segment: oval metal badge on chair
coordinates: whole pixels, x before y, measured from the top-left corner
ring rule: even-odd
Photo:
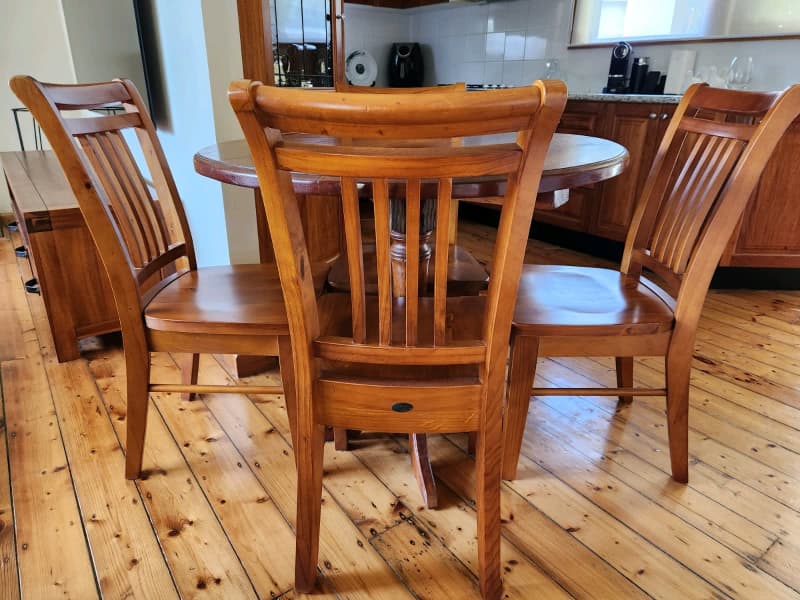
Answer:
[[[399,402],[391,405],[391,410],[395,412],[402,413],[409,412],[414,409],[413,404],[405,402]]]

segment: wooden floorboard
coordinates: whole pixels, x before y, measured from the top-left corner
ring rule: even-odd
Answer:
[[[144,462],[146,476],[135,483],[123,479],[125,429],[124,366],[118,335],[84,342],[81,360],[57,363],[41,298],[24,294],[12,239],[0,237],[0,399],[0,598],[332,598],[478,598],[472,459],[467,455],[465,435],[432,436],[430,447],[439,486],[440,509],[428,511],[420,500],[404,437],[362,433],[345,453],[326,446],[318,591],[309,597],[293,591],[295,473],[284,400],[281,396],[206,395],[190,402],[169,394],[152,395]],[[624,407],[607,397],[544,397],[531,400],[518,480],[502,484],[502,555],[506,598],[800,598],[800,292],[712,290],[706,303],[695,346],[690,401],[690,483],[684,486],[671,481],[663,398],[639,398]],[[614,386],[614,361],[603,359],[540,359],[536,385]],[[609,262],[544,243],[530,243],[525,262],[615,266]],[[485,263],[493,228],[465,225],[458,240]],[[635,361],[636,385],[659,386],[664,369],[662,360],[646,358]],[[230,383],[229,360],[203,356],[200,379],[207,383]],[[154,355],[153,376],[168,382],[179,377],[174,356]],[[277,371],[247,379],[252,383],[277,383]]]

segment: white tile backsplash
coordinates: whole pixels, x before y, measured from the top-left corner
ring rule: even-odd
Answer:
[[[405,41],[419,42],[423,48],[427,85],[452,82],[526,84],[544,75],[546,58],[558,59],[561,76],[572,90],[578,92],[599,92],[606,83],[611,48],[568,49],[573,0],[512,0],[480,4],[461,1],[402,10],[345,4],[346,53],[362,48],[372,53],[379,65],[378,85],[387,85],[386,66],[391,43]],[[666,71],[671,50],[688,49],[697,50],[696,68],[700,70],[713,65],[726,68],[733,56],[753,57],[755,66],[751,87],[755,89],[779,89],[800,80],[800,70],[790,56],[800,56],[800,39],[718,42],[693,44],[633,45],[637,55],[650,57],[650,69]]]

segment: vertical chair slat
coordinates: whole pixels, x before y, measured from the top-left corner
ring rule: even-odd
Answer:
[[[435,248],[434,295],[434,345],[446,345],[446,308],[447,286],[450,242],[454,235],[450,232],[451,221],[450,216],[453,206],[451,201],[452,191],[452,178],[438,180],[438,191]]]
[[[700,174],[696,168],[697,163],[701,158],[711,140],[706,136],[699,136],[695,141],[683,166],[674,183],[674,187],[667,196],[662,205],[658,216],[655,230],[651,243],[651,250],[653,257],[664,263],[664,256],[668,251],[672,230],[680,206],[688,195],[692,193],[692,189]]]
[[[127,193],[127,199],[130,209],[135,216],[139,234],[143,245],[147,249],[148,257],[148,262],[152,260],[167,248],[160,247],[151,223],[151,211],[146,208],[150,204],[149,193],[144,185],[139,180],[141,175],[128,150],[127,144],[119,131],[109,131],[104,134],[108,142],[112,160],[116,164],[118,175]],[[148,199],[143,198],[144,194]]]
[[[390,345],[391,341],[392,319],[392,273],[390,253],[389,197],[388,188],[388,181],[384,179],[377,179],[372,182],[374,209],[374,216],[378,294],[379,316],[379,345]]]
[[[705,193],[697,204],[695,218],[687,220],[680,236],[684,241],[677,249],[672,259],[672,265],[673,271],[680,273],[684,272],[686,268],[707,217],[713,207],[715,199],[737,163],[744,147],[741,141],[734,139],[729,139],[724,141],[721,155],[713,171],[713,176]]]
[[[706,167],[712,162],[719,153],[722,141],[718,138],[704,136],[705,145],[702,152],[694,156],[691,165],[691,174],[685,187],[670,196],[666,207],[669,211],[664,230],[665,234],[659,249],[657,257],[663,264],[669,266],[676,247],[680,243],[679,236],[683,221],[689,216],[696,201],[706,187],[710,174]]]
[[[147,258],[138,238],[135,234],[131,216],[125,204],[121,199],[125,194],[104,151],[101,147],[98,137],[101,134],[89,134],[78,138],[86,156],[106,193],[109,208],[126,245],[131,260],[135,267],[141,267],[147,262]]]
[[[147,217],[146,224],[149,236],[153,241],[154,246],[157,255],[166,252],[169,247],[169,238],[161,216],[156,210],[150,191],[126,141],[119,130],[112,133],[119,142],[118,146],[136,190],[136,197],[143,212]]]
[[[100,132],[97,137],[98,149],[103,155],[103,160],[108,163],[109,173],[112,173],[117,183],[117,204],[124,208],[126,214],[129,215],[133,233],[139,246],[145,264],[154,258],[154,252],[145,235],[143,223],[134,199],[136,194],[117,152],[113,138],[106,132]]]
[[[356,179],[349,177],[343,177],[341,181],[342,197],[347,259],[350,279],[353,340],[358,343],[364,343],[366,339],[366,322],[365,289],[360,217]]]
[[[420,256],[419,250],[420,228],[420,179],[413,178],[408,180],[406,184],[406,231],[405,300],[406,311],[405,316],[405,337],[407,346],[412,346],[417,344],[418,321]]]

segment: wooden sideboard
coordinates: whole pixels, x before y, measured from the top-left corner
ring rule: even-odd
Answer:
[[[5,152],[0,155],[16,221],[17,255],[29,259],[22,262],[23,284],[28,292],[42,294],[59,362],[73,360],[79,357],[78,339],[119,329],[115,305],[106,273],[72,192],[54,155],[49,151]]]
[[[631,162],[625,172],[613,180],[572,190],[569,202],[558,210],[535,212],[534,220],[612,240],[623,241],[660,141],[676,105],[656,102],[647,103],[610,102],[587,100],[569,100],[558,131],[604,137],[622,144],[628,148]],[[744,267],[800,267],[800,170],[795,167],[800,158],[800,121],[794,123],[776,150],[720,262],[721,266]]]

